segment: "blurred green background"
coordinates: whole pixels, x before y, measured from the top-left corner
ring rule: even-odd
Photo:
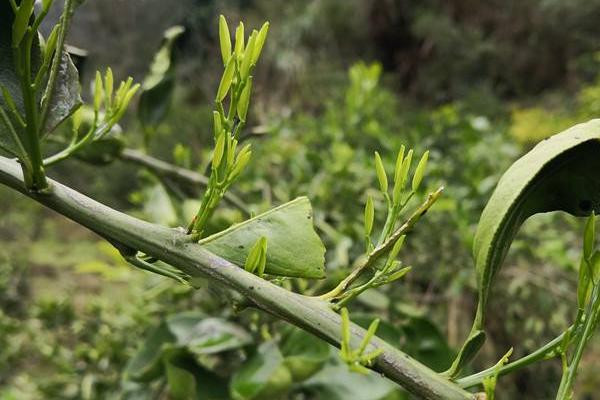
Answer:
[[[88,0],[78,10],[67,42],[88,52],[79,69],[85,96],[96,70],[111,66],[118,80],[130,75],[141,83],[166,28],[181,23],[187,31],[176,46],[176,82],[169,114],[153,134],[149,152],[166,161],[205,170],[212,145],[212,104],[222,69],[218,40],[217,15],[225,14],[233,27],[242,18],[247,27],[259,27],[265,19],[271,22],[267,44],[254,75],[254,92],[245,136],[253,143],[253,162],[233,190],[254,213],[307,194],[315,210],[315,225],[327,248],[327,282],[287,281],[293,291],[321,291],[340,278],[363,249],[362,214],[367,192],[374,195],[380,210],[384,201],[377,195],[372,155],[378,149],[391,171],[400,144],[431,153],[427,189],[445,185],[445,194],[407,241],[401,259],[414,268],[404,281],[363,295],[351,308],[352,319],[365,324],[375,317],[383,318],[380,335],[438,371],[447,367],[470,327],[475,299],[475,276],[470,250],[477,219],[504,169],[538,141],[569,126],[600,116],[600,0],[507,0],[503,1],[329,0]],[[380,376],[351,375],[338,361],[335,350],[252,310],[238,311],[207,285],[198,291],[126,266],[112,247],[88,231],[6,189],[0,187],[0,399],[164,399],[188,397],[172,389],[173,375],[193,384],[198,399],[404,399],[408,396]],[[515,358],[526,354],[564,330],[575,316],[577,277],[582,221],[553,213],[528,220],[513,245],[489,306],[488,341],[473,367],[480,370],[496,362],[512,346]],[[52,169],[49,175],[113,207],[159,223],[183,227],[198,198],[189,198],[133,165],[118,161],[99,168],[72,159]],[[562,372],[559,359],[542,362],[499,380],[498,399],[553,399]],[[598,399],[600,343],[596,339],[584,357],[576,386],[578,399]],[[143,140],[133,104],[122,126],[129,147],[139,147]],[[210,225],[214,232],[244,218],[240,211],[224,203]],[[219,347],[197,344],[207,336],[225,343]],[[140,364],[154,368],[141,375]],[[54,22],[61,11],[55,6]]]

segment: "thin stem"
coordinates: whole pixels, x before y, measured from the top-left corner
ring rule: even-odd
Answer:
[[[29,28],[19,47],[13,49],[16,70],[19,77],[23,99],[23,105],[25,109],[25,119],[26,125],[24,130],[25,134],[25,145],[30,162],[30,167],[23,172],[30,175],[30,185],[29,189],[42,190],[47,187],[44,170],[40,145],[38,107],[35,96],[35,88],[32,84],[31,79],[31,50],[34,36],[38,33]]]
[[[581,358],[582,358],[584,349],[592,335],[594,329],[596,325],[598,312],[598,302],[600,298],[600,286],[596,285],[593,292],[591,299],[588,305],[582,332],[578,336],[575,351],[566,371],[568,372],[563,374],[556,399],[559,400],[566,400],[570,398],[572,388]]]
[[[461,378],[456,380],[456,383],[463,388],[469,388],[481,384],[482,380],[497,373],[500,376],[505,375],[525,367],[536,362],[546,358],[560,347],[563,339],[567,332],[572,332],[573,327],[571,326],[564,332],[543,346],[531,353],[519,359],[507,364],[503,365],[499,370],[494,366],[469,376]]]
[[[332,290],[318,297],[323,300],[330,300],[336,298],[346,290],[352,283],[358,279],[363,272],[374,266],[377,260],[391,249],[399,238],[411,230],[418,221],[429,209],[441,195],[443,188],[442,186],[434,192],[430,193],[424,203],[416,209],[404,224],[400,227],[382,243],[375,248],[368,256],[366,260],[357,267],[343,280]]]
[[[0,108],[0,117],[4,122],[18,149],[21,154],[15,154],[13,150],[6,148],[5,150],[17,157],[23,160],[23,162],[27,163],[28,168],[30,169],[31,165],[29,160],[27,156],[27,153],[13,125],[5,111],[1,106]]]
[[[289,322],[339,347],[341,336],[341,320],[339,315],[330,309],[327,303],[314,298],[290,292],[252,274],[222,258],[210,253],[200,245],[191,241],[187,235],[176,230],[145,222],[107,207],[49,178],[50,189],[45,193],[29,192],[23,183],[23,176],[17,162],[0,156],[0,183],[12,188],[84,226],[102,236],[158,259],[193,277],[201,277],[234,290],[246,297],[258,308],[278,318]],[[374,337],[368,347],[368,353],[382,347],[383,352],[375,361],[372,368],[402,386],[416,397],[432,400],[473,400],[474,396],[381,339]],[[350,327],[352,346],[358,346],[366,334],[366,330],[352,323]]]

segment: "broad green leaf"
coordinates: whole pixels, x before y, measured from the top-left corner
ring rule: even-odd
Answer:
[[[312,210],[309,200],[305,197],[301,197],[204,239],[198,242],[208,250],[226,259],[239,266],[243,267],[249,252],[252,247],[260,237],[266,237],[268,245],[266,268],[265,272],[269,274],[293,277],[314,278],[324,278],[324,255],[325,249],[320,239],[314,230],[312,222]]]
[[[148,382],[156,378],[161,375],[163,370],[162,357],[164,348],[176,340],[175,336],[172,334],[165,323],[162,323],[149,334],[141,347],[138,351],[128,363],[124,372],[125,380]]]
[[[165,31],[160,49],[155,55],[151,65],[150,70],[144,79],[141,90],[138,108],[138,118],[143,126],[148,127],[154,127],[162,121],[168,112],[170,105],[175,82],[175,66],[176,60],[174,56],[173,47],[177,40],[185,30],[180,26],[173,26]]]
[[[284,362],[291,374],[294,382],[304,381],[321,369],[330,356],[330,346],[324,341],[296,327],[290,327],[287,331],[283,339],[281,346],[281,352],[284,357]]]
[[[267,400],[279,398],[288,391],[292,383],[292,377],[290,372],[285,365],[283,357],[275,342],[266,342],[261,345],[254,356],[247,361],[236,373],[233,377],[230,384],[230,393],[233,400]]]

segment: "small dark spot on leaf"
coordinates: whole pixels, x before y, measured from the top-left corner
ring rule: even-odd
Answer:
[[[254,286],[249,286],[249,290],[254,290]]]
[[[239,245],[238,248],[240,249],[244,249],[244,246],[243,245]]]

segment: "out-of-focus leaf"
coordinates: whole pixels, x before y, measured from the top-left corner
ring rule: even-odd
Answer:
[[[246,346],[252,342],[251,336],[241,327],[237,325],[220,318],[206,317],[204,314],[196,312],[188,312],[174,315],[168,318],[167,323],[170,331],[176,338],[178,345],[184,346],[191,352],[197,354],[213,354]]]
[[[308,278],[324,278],[324,255],[325,249],[319,237],[314,230],[312,222],[312,209],[309,201],[305,196],[296,199],[202,240],[200,244],[210,251],[230,261],[239,266],[243,266],[253,244],[261,237],[266,237],[268,245],[266,270],[266,274]]]
[[[292,377],[290,372],[285,365],[283,357],[275,342],[266,342],[259,347],[256,354],[238,370],[231,380],[230,387],[230,391],[231,397],[235,400],[245,400],[260,399],[268,400],[277,398],[288,391],[292,383]]]
[[[158,184],[148,187],[143,190],[144,201],[143,210],[145,216],[152,222],[167,226],[174,226],[177,222],[177,215],[173,204],[167,192],[163,186]]]
[[[288,331],[283,340],[281,346],[281,351],[284,358],[284,362],[290,371],[294,382],[299,382],[307,379],[323,367],[330,354],[330,346],[324,341],[296,327],[291,327]]]
[[[394,346],[399,346],[401,338],[403,333],[399,328],[393,325],[385,320],[380,320],[379,325],[377,331],[377,336]],[[352,321],[365,329],[367,329],[374,319],[378,318],[378,316],[373,314],[359,313],[352,313]]]
[[[184,31],[184,28],[180,26],[173,26],[165,31],[162,44],[159,50],[155,55],[149,71],[142,84],[138,109],[138,117],[143,126],[149,127],[153,127],[160,123],[164,118],[169,110],[174,86],[174,70],[176,61],[174,56],[173,47],[174,44]]]
[[[75,154],[76,157],[91,164],[100,165],[106,165],[112,163],[121,153],[125,146],[125,143],[121,135],[117,133],[110,133],[97,140],[92,141],[88,145],[84,146],[78,151]]]
[[[374,373],[364,375],[350,372],[345,364],[333,363],[328,365],[307,381],[302,384],[302,387],[315,394],[314,398],[332,400],[345,400],[349,399],[372,400],[405,400],[409,397],[401,391],[397,385],[386,379]]]
[[[195,367],[193,363],[186,362],[184,353],[183,355],[180,350],[174,349],[170,350],[166,351],[163,358],[168,386],[169,398],[173,400],[188,400],[196,398],[198,389],[194,374],[190,371]]]
[[[125,379],[136,381],[148,382],[160,376],[163,371],[162,357],[164,348],[176,340],[175,336],[171,333],[165,323],[162,323],[152,331],[151,331],[144,343],[138,351],[128,363],[124,372]]]
[[[442,371],[446,369],[450,366],[455,355],[454,351],[450,348],[444,336],[433,322],[426,318],[421,318],[413,317],[404,322],[401,326],[403,336],[401,346],[408,354],[429,367],[437,371]]]

